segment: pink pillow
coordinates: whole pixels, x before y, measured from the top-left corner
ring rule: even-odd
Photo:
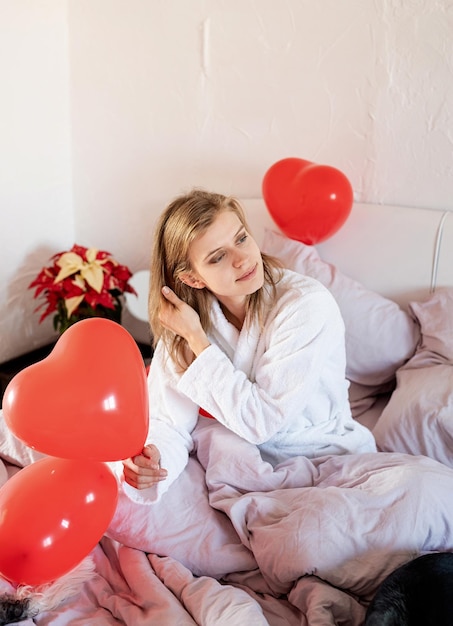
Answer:
[[[329,289],[337,301],[345,323],[346,335],[347,379],[363,385],[372,386],[381,385],[393,379],[397,369],[407,361],[415,352],[420,336],[419,327],[409,314],[402,310],[398,304],[372,291],[366,289],[363,285],[343,274],[333,265],[325,262],[320,258],[316,248],[288,238],[280,233],[266,229],[262,251],[279,258],[286,268],[315,278]]]
[[[453,468],[452,450],[453,446],[453,355],[453,287],[447,287],[438,289],[423,302],[411,302],[409,307],[420,324],[422,336],[420,343],[415,354],[397,374],[397,388],[382,413],[373,432],[380,450],[388,452],[402,452],[419,455],[426,455]]]
[[[453,468],[453,458],[452,454],[453,444],[453,369],[450,364],[428,363],[419,359],[417,354],[397,374],[397,386],[388,403],[383,410],[373,430],[378,450],[385,452],[399,452],[415,455],[425,455]]]
[[[421,343],[417,350],[418,354],[425,353],[425,356],[430,356],[432,360],[441,363],[453,363],[453,287],[438,288],[438,289],[423,302],[412,302],[408,305],[410,310],[419,324],[421,329]]]

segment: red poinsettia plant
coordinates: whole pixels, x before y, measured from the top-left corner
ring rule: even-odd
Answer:
[[[40,318],[40,323],[48,316],[55,312],[53,320],[54,328],[61,333],[74,323],[88,317],[104,317],[121,323],[122,303],[121,297],[126,292],[137,294],[129,282],[132,272],[124,265],[119,264],[108,252],[75,244],[69,251],[57,253],[51,257],[51,265],[43,268],[28,287],[35,288],[34,298],[44,297],[44,302],[37,307],[36,311],[47,305]]]

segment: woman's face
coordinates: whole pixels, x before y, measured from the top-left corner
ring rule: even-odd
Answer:
[[[237,304],[245,302],[245,298],[262,287],[264,280],[263,262],[259,248],[255,241],[248,233],[236,214],[230,210],[224,210],[218,214],[214,221],[204,233],[195,238],[189,249],[189,257],[192,270],[189,275],[191,281],[184,281],[196,288],[207,288],[228,308],[229,302]]]

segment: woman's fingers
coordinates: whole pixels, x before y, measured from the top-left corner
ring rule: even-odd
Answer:
[[[158,449],[153,443],[149,445],[144,447],[142,454],[138,457],[138,461],[142,455],[142,458],[148,459],[151,463],[150,467],[154,469],[160,469],[160,453]]]
[[[153,445],[149,445],[144,448],[141,454],[131,458],[123,460],[123,471],[124,477],[127,483],[138,489],[143,489],[151,486],[163,480],[167,477],[167,470],[160,468],[160,451]]]
[[[176,306],[177,304],[182,302],[174,292],[174,291],[169,288],[168,286],[164,286],[162,289],[162,293],[165,298],[170,302]]]

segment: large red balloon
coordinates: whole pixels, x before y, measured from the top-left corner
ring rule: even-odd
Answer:
[[[341,228],[351,212],[353,201],[353,191],[350,183],[344,174],[331,166],[321,165],[297,158],[287,158],[277,162],[270,167],[263,178],[262,188],[263,196],[271,217],[284,234],[291,238],[313,246],[330,237]]]
[[[47,358],[22,370],[9,383],[3,399],[3,412],[7,425],[13,433],[30,447],[48,455],[70,459],[85,459],[103,461],[119,460],[136,455],[142,450],[148,431],[148,397],[145,366],[135,340],[121,325],[103,318],[90,318],[76,323],[64,332]]]
[[[46,457],[21,470],[8,480],[0,490],[0,573],[11,582],[35,586],[52,581],[71,570],[88,555],[102,536],[110,523],[116,507],[118,493],[117,480],[106,464],[99,462],[84,462]]]

